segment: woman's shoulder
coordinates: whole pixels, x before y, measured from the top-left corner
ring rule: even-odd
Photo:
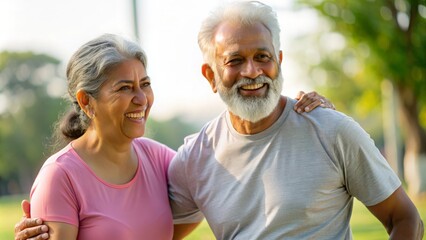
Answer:
[[[171,151],[171,148],[162,143],[159,142],[155,140],[144,137],[142,137],[134,139],[134,144],[137,148],[141,148],[141,147],[145,148],[160,149],[170,149]]]
[[[45,162],[43,165],[43,167],[49,165],[67,165],[74,162],[78,156],[73,149],[71,145],[72,144],[69,144],[63,148],[50,156]]]
[[[142,137],[134,140],[133,143],[134,146],[137,151],[153,157],[156,158],[160,157],[161,158],[169,158],[174,156],[176,152],[176,151],[169,147],[164,144],[152,139]]]
[[[165,145],[154,140],[142,137],[143,138],[138,138],[133,141],[133,144],[140,160],[143,165],[147,164],[153,166],[160,169],[163,173],[167,172],[168,167],[171,161],[175,155],[176,151]]]
[[[52,155],[45,161],[40,169],[36,179],[33,186],[36,186],[38,182],[43,181],[51,182],[52,181],[61,181],[69,178],[72,173],[81,174],[81,170],[77,164],[76,157],[71,146],[68,145]]]

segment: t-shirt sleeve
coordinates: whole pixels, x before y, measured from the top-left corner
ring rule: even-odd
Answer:
[[[169,194],[170,202],[173,214],[174,224],[194,223],[202,221],[204,217],[192,197],[191,193],[189,189],[189,185],[188,174],[186,173],[185,164],[186,156],[183,150],[183,147],[180,148],[175,157],[171,162],[169,168],[168,174],[169,178]]]
[[[371,206],[380,203],[389,197],[401,184],[400,180],[374,143],[369,134],[364,131],[358,123],[348,118],[340,127],[336,139],[336,154],[342,161],[345,178],[345,183],[348,193],[362,202],[367,206]]]
[[[73,190],[72,185],[65,171],[56,163],[52,163],[44,166],[40,171],[34,183],[30,194],[31,202],[31,217],[39,217],[46,221],[62,222],[74,225],[78,227],[79,223],[78,214],[79,209],[75,194]]]

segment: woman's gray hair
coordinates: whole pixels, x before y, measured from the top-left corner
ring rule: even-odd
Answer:
[[[224,22],[237,22],[246,25],[252,25],[256,23],[261,23],[270,31],[272,38],[272,42],[277,60],[279,58],[280,44],[280,28],[275,11],[269,6],[257,1],[247,1],[243,2],[235,2],[224,5],[211,12],[209,16],[202,23],[198,36],[198,43],[203,55],[204,61],[211,66],[215,66],[214,59],[215,61],[215,52],[214,39],[216,31],[219,25]]]
[[[90,123],[90,119],[86,115],[81,109],[76,99],[76,95],[79,90],[83,90],[89,95],[96,99],[98,97],[101,86],[108,78],[109,71],[116,66],[125,61],[131,59],[136,59],[140,61],[146,69],[147,65],[147,59],[145,54],[141,47],[137,43],[116,35],[110,34],[104,34],[84,44],[73,54],[68,63],[66,72],[68,84],[68,98],[72,103],[74,108],[64,116],[57,126],[56,142],[60,140],[62,135],[66,143],[83,135]]]

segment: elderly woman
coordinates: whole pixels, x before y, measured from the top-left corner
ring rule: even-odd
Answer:
[[[167,169],[175,151],[155,141],[144,138],[145,126],[154,98],[150,79],[146,72],[146,56],[138,45],[114,35],[104,35],[85,44],[72,56],[67,68],[68,95],[75,108],[60,122],[60,131],[69,143],[45,162],[38,175],[31,190],[31,215],[43,219],[50,230],[50,239],[138,239],[142,236],[147,239],[171,239],[173,234],[172,214],[169,205],[167,187]]]
[[[198,224],[176,226],[174,231],[167,189],[167,171],[169,164],[175,153],[172,149],[155,141],[144,138],[145,126],[154,98],[150,79],[146,71],[146,56],[138,44],[114,35],[106,34],[84,44],[71,58],[67,68],[68,96],[74,108],[58,123],[59,144],[64,147],[46,160],[39,173],[31,190],[31,217],[43,220],[49,229],[49,234],[37,235],[47,231],[47,227],[39,226],[42,222],[24,218],[16,227],[16,239],[25,239],[38,235],[36,239],[44,239],[48,236],[52,239],[164,239],[181,238]],[[324,102],[324,98],[314,93],[302,94],[298,107],[303,110],[307,107],[312,109]],[[325,107],[333,107],[327,101]]]

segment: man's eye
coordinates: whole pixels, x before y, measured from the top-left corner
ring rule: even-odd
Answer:
[[[261,54],[257,56],[258,60],[263,61],[269,61],[270,60],[270,56],[265,54]]]
[[[142,84],[141,82],[141,87],[147,87],[151,86],[151,82],[143,82]]]
[[[238,59],[232,59],[227,62],[227,65],[235,65],[241,63],[242,60],[237,58]]]

